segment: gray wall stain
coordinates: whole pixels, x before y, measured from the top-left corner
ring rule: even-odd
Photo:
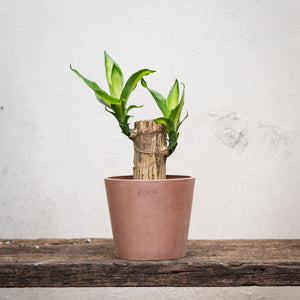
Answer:
[[[235,148],[239,151],[243,151],[244,148],[248,145],[247,130],[245,126],[244,122],[240,115],[236,112],[230,109],[225,109],[215,113],[210,113],[209,116],[215,120],[213,132],[216,137],[226,146],[231,148]]]
[[[213,122],[212,127],[212,132],[217,139],[223,143],[227,147],[236,149],[239,152],[243,151],[250,143],[259,148],[267,153],[273,152],[274,153],[280,153],[284,158],[289,159],[296,140],[300,140],[300,132],[286,128],[282,125],[275,125],[273,121],[267,120],[262,121],[257,116],[246,113],[239,113],[231,109],[223,109],[217,112],[207,114]]]

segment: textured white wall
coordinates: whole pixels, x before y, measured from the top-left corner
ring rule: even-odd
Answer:
[[[168,162],[168,172],[194,175],[197,180],[189,238],[206,239],[249,238],[299,238],[300,180],[300,2],[296,0],[255,1],[243,0],[214,1],[170,0],[166,1],[110,0],[64,1],[0,0],[0,32],[1,36],[0,61],[0,238],[79,237],[111,237],[111,232],[103,182],[105,176],[131,173],[133,152],[131,142],[120,134],[116,121],[95,100],[93,94],[68,68],[70,62],[88,77],[106,88],[102,51],[106,49],[122,68],[126,77],[140,68],[147,67],[159,71],[147,78],[150,86],[166,95],[176,76],[186,84],[186,108],[191,114],[182,127],[178,149]],[[58,290],[50,289],[0,290],[0,299],[36,299],[49,297],[67,299],[97,298],[110,299],[147,299],[153,295],[162,299],[175,299],[172,295],[181,295],[181,299],[297,299],[297,288],[253,288],[236,289],[122,289]],[[159,112],[149,94],[139,86],[130,101],[138,105],[145,104],[143,109],[135,112],[135,120],[159,117]]]

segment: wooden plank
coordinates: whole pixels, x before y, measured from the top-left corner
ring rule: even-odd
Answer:
[[[205,286],[209,287],[240,286],[300,286],[300,240],[190,240],[186,258],[175,260],[151,261],[134,261],[122,260],[115,257],[113,241],[109,239],[92,239],[89,243],[84,239],[41,239],[37,240],[9,240],[0,240],[0,287],[124,287],[161,286],[190,287]]]

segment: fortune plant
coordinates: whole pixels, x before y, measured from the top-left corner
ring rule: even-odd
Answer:
[[[166,99],[158,92],[149,88],[143,77],[156,71],[146,69],[142,69],[131,75],[124,85],[124,80],[122,70],[116,62],[105,51],[104,54],[106,74],[106,78],[109,89],[109,93],[105,92],[98,84],[86,78],[82,75],[70,65],[71,70],[75,73],[93,90],[98,101],[104,105],[105,110],[111,114],[116,118],[123,133],[128,137],[133,140],[135,148],[135,164],[134,169],[140,169],[145,168],[144,172],[134,172],[134,179],[161,179],[166,178],[165,171],[159,164],[165,164],[166,157],[173,153],[178,144],[179,128],[188,115],[188,114],[180,121],[181,112],[184,104],[185,90],[184,84],[182,83],[183,89],[181,99],[179,96],[179,84],[177,78]],[[162,113],[162,117],[159,117],[153,120],[157,125],[150,125],[149,121],[139,121],[135,123],[136,129],[130,129],[129,122],[129,111],[135,108],[140,108],[143,106],[131,105],[127,106],[129,97],[140,81],[143,87],[149,91]],[[160,131],[160,136],[158,135],[154,138],[136,139],[138,128],[146,128],[146,134],[152,133],[154,137]],[[141,136],[144,129],[139,132]],[[153,146],[148,144],[153,142]],[[143,159],[143,155],[148,158]],[[165,144],[168,139],[168,145]],[[168,149],[164,150],[165,146]],[[154,169],[150,171],[150,168]]]
[[[188,112],[181,122],[180,119],[181,114],[184,103],[185,90],[185,86],[182,82],[183,90],[180,102],[178,104],[179,98],[179,86],[177,78],[174,84],[171,89],[166,100],[161,94],[156,91],[149,89],[145,80],[142,77],[141,84],[149,91],[156,102],[164,117],[157,118],[153,120],[158,123],[162,123],[165,126],[169,141],[168,146],[168,152],[170,156],[174,152],[176,147],[177,147],[179,134],[178,130],[184,120],[188,117]]]
[[[139,108],[142,106],[131,105],[127,107],[128,98],[135,88],[142,77],[154,72],[154,71],[146,69],[142,69],[132,74],[123,87],[123,75],[121,69],[118,65],[106,52],[104,52],[105,60],[106,78],[109,87],[110,95],[102,89],[94,82],[87,79],[83,76],[76,70],[70,65],[71,70],[77,74],[95,93],[95,95],[98,101],[105,106],[105,110],[112,114],[117,120],[122,131],[126,136],[130,137],[131,132],[128,121],[131,116],[127,114],[131,109],[135,108]]]

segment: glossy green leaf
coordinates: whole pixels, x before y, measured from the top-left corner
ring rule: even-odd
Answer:
[[[179,97],[179,86],[178,81],[176,78],[175,82],[172,87],[169,93],[167,100],[167,105],[169,110],[171,110],[175,108],[177,106]]]
[[[123,77],[122,73],[120,69],[114,65],[112,71],[112,76],[111,74],[112,81],[112,85],[110,89],[110,92],[112,96],[119,99],[122,91],[123,85]]]
[[[111,76],[114,63],[113,59],[108,55],[106,51],[104,53],[104,60],[106,73],[106,77],[108,85],[110,86],[112,85]]]
[[[176,128],[176,131],[178,131],[178,130],[181,125],[185,120],[188,116],[189,115],[187,111],[186,114],[182,121],[180,121]]]
[[[160,93],[149,88],[145,80],[142,77],[141,82],[142,86],[146,88],[149,91],[156,102],[159,108],[163,114],[164,117],[168,117],[169,113],[166,102],[166,100]]]
[[[156,71],[154,71],[146,69],[142,69],[131,75],[131,76],[127,81],[122,91],[120,99],[126,103],[127,101],[129,96],[136,87],[138,82],[140,81],[142,77],[154,72]]]
[[[120,103],[116,104],[112,104],[111,107],[114,111],[117,119],[120,120],[122,120],[123,116],[124,118],[124,113],[122,108],[122,104]]]
[[[124,122],[119,122],[119,127],[121,128],[122,132],[123,133],[127,136],[130,137],[131,133],[131,130],[128,123],[127,124],[127,120],[126,122],[122,123]]]
[[[177,140],[178,140],[179,133],[177,133],[173,130],[168,133],[169,140],[168,145],[168,152],[170,156],[175,150],[178,144]]]
[[[163,117],[159,117],[161,118],[157,118],[153,120],[157,123],[160,123],[164,125],[165,126],[168,133],[172,131],[174,131],[174,123],[170,119]]]
[[[129,118],[134,117],[130,115],[126,115],[124,119],[124,122],[128,122]]]
[[[118,103],[120,102],[120,100],[113,97],[108,94],[103,90],[94,82],[87,79],[76,70],[72,68],[71,64],[70,67],[70,69],[75,73],[98,95],[102,100],[102,101],[106,103],[106,105],[111,106],[111,104]]]
[[[111,96],[112,96],[119,99],[122,91],[123,85],[123,75],[121,69],[117,63],[108,55],[106,51],[104,53],[105,57],[105,61],[106,77],[108,83]]]
[[[185,90],[185,86],[182,82],[183,88],[183,90],[181,99],[179,103],[171,112],[169,117],[174,123],[174,127],[177,128],[182,110],[183,104],[184,106]]]
[[[98,101],[102,104],[108,107],[110,107],[96,92],[95,95]]]
[[[112,114],[115,118],[116,116],[114,112],[109,110],[107,107],[108,106],[105,106],[105,110],[111,114]]]
[[[145,105],[138,106],[134,105],[130,105],[126,110],[126,114],[128,114],[128,112],[132,109],[136,108],[140,108],[144,106]]]

